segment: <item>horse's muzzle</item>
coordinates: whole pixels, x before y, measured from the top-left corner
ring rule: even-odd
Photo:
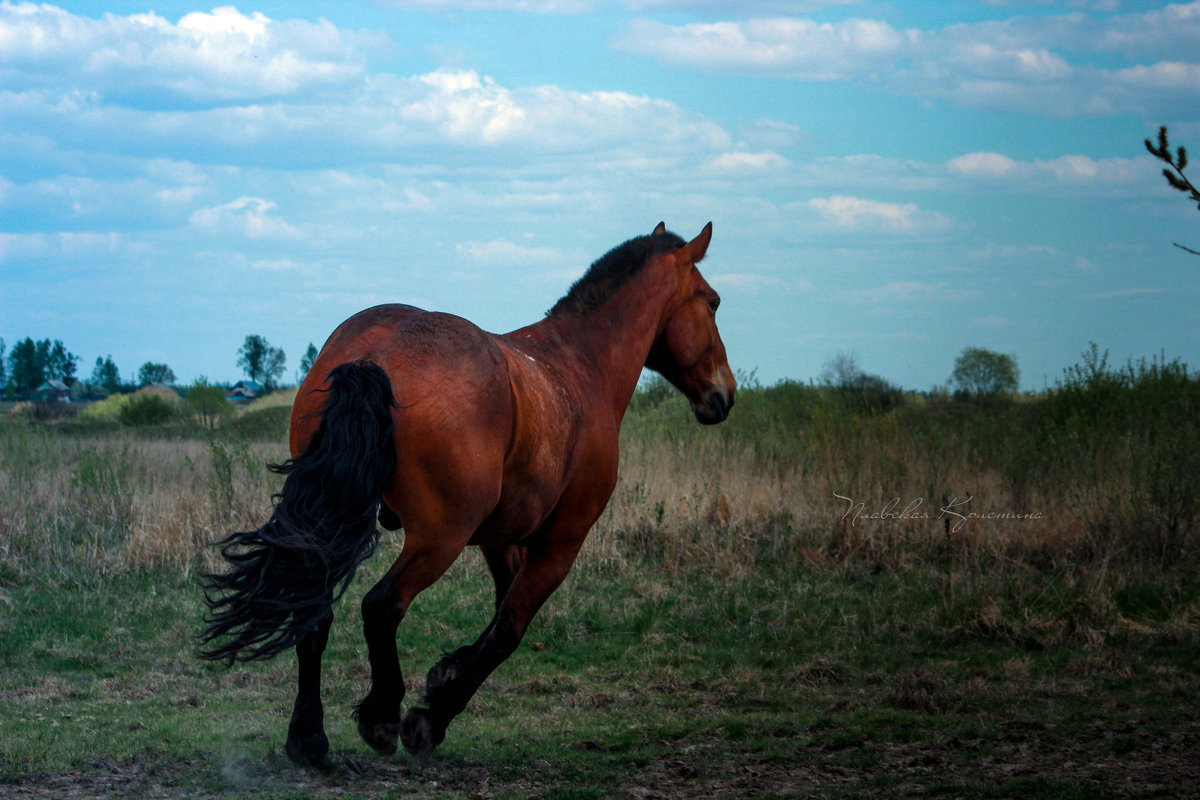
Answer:
[[[700,423],[707,425],[717,424],[725,420],[733,406],[735,394],[734,390],[714,389],[704,395],[701,401],[692,403],[693,412]]]

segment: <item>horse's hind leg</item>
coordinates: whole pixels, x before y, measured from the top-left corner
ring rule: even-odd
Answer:
[[[396,636],[398,628],[413,598],[439,578],[458,556],[470,535],[444,537],[437,546],[420,547],[414,544],[418,539],[411,530],[407,534],[405,546],[399,558],[367,594],[362,603],[363,632],[367,643],[371,670],[371,689],[355,710],[359,734],[373,749],[385,755],[395,753],[400,732],[400,711],[405,692],[405,687],[397,653]]]
[[[404,718],[401,737],[406,748],[413,755],[426,756],[443,740],[447,726],[463,709],[489,674],[515,651],[534,615],[567,575],[582,542],[581,536],[576,541],[535,549],[524,549],[523,561],[489,625],[476,642],[447,655],[430,670],[426,683],[425,708],[412,708]]]
[[[524,548],[518,545],[497,546],[481,545],[480,550],[484,557],[494,581],[495,591],[495,609],[499,608],[509,589],[524,560]]]
[[[285,747],[288,757],[297,764],[324,769],[330,768],[329,743],[323,728],[323,709],[320,693],[322,655],[327,645],[332,618],[331,614],[322,619],[317,630],[306,635],[297,646],[298,678],[298,688]]]

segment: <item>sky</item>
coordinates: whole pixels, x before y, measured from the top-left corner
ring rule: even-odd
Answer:
[[[1141,142],[1167,124],[1173,144],[1200,146],[1200,3],[1015,0],[914,2],[742,0],[388,0],[324,3],[266,0],[229,7],[159,0],[38,4],[0,1],[0,336],[9,348],[25,337],[63,340],[86,379],[98,357],[109,356],[130,379],[145,362],[167,363],[180,382],[238,380],[237,350],[251,333],[286,351],[289,382],[308,343],[320,344],[343,319],[378,302],[402,302],[461,315],[496,333],[534,323],[604,252],[662,222],[688,240],[711,220],[715,234],[701,270],[724,299],[717,319],[734,369],[763,383],[816,380],[835,355],[852,354],[861,369],[913,390],[945,385],[963,348],[980,347],[1015,356],[1025,390],[1051,388],[1094,342],[1116,362],[1165,357],[1200,366],[1200,259],[1173,244],[1200,249],[1200,210],[1168,185]]]

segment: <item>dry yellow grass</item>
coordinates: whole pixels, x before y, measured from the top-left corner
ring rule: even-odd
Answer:
[[[880,481],[885,455],[867,456],[857,467],[870,479],[858,481],[830,463],[828,469],[805,472],[798,464],[768,465],[748,447],[727,450],[720,439],[702,443],[633,441],[625,443],[619,484],[580,558],[601,568],[618,568],[628,558],[649,558],[664,568],[741,573],[762,561],[821,564],[849,558],[868,561],[890,569],[904,569],[924,553],[957,554],[972,560],[1052,561],[1072,558],[1095,537],[1115,497],[1128,496],[1128,486],[1108,484],[1080,492],[1067,504],[1049,491],[1016,498],[997,474],[972,469],[965,463],[936,465],[914,462],[894,484]],[[211,544],[236,528],[257,527],[266,519],[278,480],[264,465],[287,457],[285,445],[157,440],[121,434],[100,438],[64,436],[31,425],[7,428],[6,451],[0,465],[0,526],[6,546],[5,561],[16,568],[43,562],[47,549],[75,549],[103,570],[153,566],[191,567],[212,558]],[[930,486],[957,486],[933,498]],[[969,497],[970,501],[943,512],[942,507]]]
[[[289,387],[271,393],[256,399],[246,406],[246,411],[261,411],[269,408],[284,407],[290,408],[293,404],[298,390],[297,387]]]
[[[906,571],[933,559],[977,574],[1011,567],[1044,569],[1100,564],[1152,547],[1155,528],[1141,523],[1147,507],[1133,502],[1141,475],[1118,464],[1136,462],[1132,442],[1095,456],[1099,461],[1065,481],[1013,481],[955,437],[918,435],[895,414],[848,416],[818,406],[802,429],[785,428],[786,447],[754,430],[688,428],[665,416],[657,429],[653,408],[624,437],[620,478],[614,495],[581,554],[581,563],[602,570],[620,570],[632,560],[647,561],[666,571],[694,570],[738,576],[766,565],[798,566],[860,562],[881,570]],[[264,466],[288,456],[283,441],[259,445],[227,438],[165,440],[123,431],[96,436],[60,434],[55,427],[16,423],[0,425],[0,555],[6,568],[18,573],[50,561],[83,558],[100,570],[164,566],[185,569],[215,566],[213,544],[231,531],[257,527],[266,520],[279,479]],[[245,413],[291,405],[295,390],[265,396]],[[1186,518],[1178,542],[1190,542]]]

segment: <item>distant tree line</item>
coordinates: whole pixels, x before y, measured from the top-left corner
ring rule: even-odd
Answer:
[[[166,363],[146,362],[138,368],[135,378],[128,382],[124,381],[111,355],[97,357],[89,377],[81,379],[77,373],[80,357],[69,351],[61,340],[37,340],[27,336],[8,349],[4,341],[0,338],[0,386],[4,400],[32,399],[51,381],[59,381],[77,399],[99,399],[112,394],[132,392],[138,388],[154,384],[174,386],[178,377]],[[281,348],[273,347],[262,335],[248,335],[239,349],[236,365],[250,381],[256,382],[266,393],[278,389],[285,370],[286,356]],[[317,350],[311,342],[300,364],[298,379],[302,380],[316,358]],[[203,386],[202,394],[211,399],[220,389],[199,378],[195,386]]]
[[[1020,373],[1015,356],[1000,353],[977,347],[966,347],[956,359],[950,381],[956,397],[963,399],[988,400],[1012,395],[1018,390]],[[859,365],[854,353],[839,353],[824,364],[820,383],[841,395],[853,405],[862,406],[864,410],[886,411],[903,404],[905,391],[881,377],[864,371]]]
[[[75,378],[79,357],[68,351],[61,341],[25,339],[15,344],[6,359],[4,341],[0,338],[0,381],[9,400],[32,397],[48,380],[58,380],[68,387],[82,386],[79,397],[93,399],[153,384],[174,385],[177,379],[172,369],[165,363],[146,362],[138,370],[135,384],[122,384],[119,371],[111,355],[97,358],[89,379],[81,382]],[[1020,374],[1015,357],[976,347],[966,347],[956,359],[950,381],[959,397],[992,398],[1017,392]],[[876,410],[887,410],[903,403],[904,390],[880,377],[863,371],[853,353],[839,353],[824,365],[820,382],[855,402]],[[261,335],[248,335],[238,351],[237,365],[247,377],[267,392],[277,389],[285,370],[286,358],[283,349],[274,347]],[[197,401],[206,408],[221,389],[200,377],[189,392],[199,389]],[[297,380],[302,381],[319,353],[311,342],[300,362]]]

